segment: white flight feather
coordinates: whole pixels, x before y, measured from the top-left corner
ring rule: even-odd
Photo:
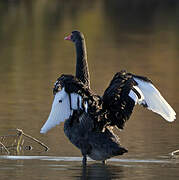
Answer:
[[[73,110],[82,109],[82,99],[80,95],[75,93],[71,93],[73,94],[70,94],[71,98],[71,105]]]
[[[59,122],[63,122],[67,119],[73,114],[73,110],[82,109],[82,97],[79,95],[75,93],[71,93],[70,96],[67,92],[66,94],[65,88],[62,88],[62,90],[56,93],[56,94],[53,101],[51,111],[48,118],[46,122],[41,129],[40,133],[45,133],[52,128],[61,123]],[[71,103],[70,102],[71,99]],[[71,105],[71,108],[70,106]]]
[[[64,121],[64,120],[69,118],[71,114],[70,103],[68,94],[66,93],[64,87],[61,91],[57,92],[54,98],[52,105],[51,111],[48,118],[46,122],[41,129],[40,133],[45,133],[53,127],[54,127]]]
[[[144,97],[142,91],[138,88],[140,87],[134,86],[132,87],[135,88],[138,92],[140,94],[141,98],[139,99],[135,92],[132,90],[130,91],[129,95],[135,102],[135,106],[137,103],[140,104],[144,101]]]
[[[88,111],[88,104],[85,100],[84,106],[86,114]]]
[[[141,96],[140,100],[133,90],[130,91],[129,96],[136,102],[134,103],[143,104],[147,104],[147,108],[152,111],[159,114],[165,119],[170,122],[174,121],[176,118],[176,114],[174,110],[172,108],[162,96],[152,83],[144,81],[140,79],[135,77],[134,79],[138,84],[139,85],[133,87],[138,91]]]

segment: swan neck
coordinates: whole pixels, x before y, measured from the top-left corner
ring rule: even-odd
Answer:
[[[86,49],[85,40],[81,40],[83,41],[80,41],[75,44],[76,48],[76,53],[77,57],[76,62],[76,77],[80,80],[85,84],[88,86],[90,86],[90,80],[88,66],[87,60],[87,56]]]

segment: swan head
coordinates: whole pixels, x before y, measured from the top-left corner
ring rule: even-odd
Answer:
[[[80,41],[84,40],[84,36],[80,31],[74,30],[76,31],[72,31],[70,35],[64,38],[65,40],[69,40],[75,43]]]

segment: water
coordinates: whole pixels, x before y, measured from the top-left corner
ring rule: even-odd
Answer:
[[[72,43],[64,41],[64,37],[74,29],[78,29],[85,33],[86,38],[91,79],[91,84],[94,91],[101,95],[104,91],[115,72],[124,69],[130,72],[150,77],[155,85],[159,88],[162,94],[177,112],[179,107],[178,94],[179,90],[178,75],[178,42],[179,32],[178,13],[179,3],[175,1],[145,1],[141,0],[135,1],[92,1],[82,1],[78,3],[74,1],[49,1],[43,0],[33,1],[11,0],[0,2],[0,76],[0,135],[8,134],[11,129],[20,128],[47,144],[50,148],[49,152],[39,151],[35,148],[31,151],[26,151],[16,156],[0,156],[0,177],[5,180],[16,179],[58,179],[166,179],[179,179],[179,169],[178,158],[172,160],[168,153],[179,148],[179,122],[168,123],[157,115],[140,107],[136,107],[134,112],[126,126],[124,131],[116,132],[120,136],[122,145],[130,151],[123,156],[114,158],[105,166],[90,160],[87,168],[83,169],[81,165],[81,154],[65,137],[63,131],[63,123],[58,127],[54,128],[45,135],[39,133],[40,129],[47,118],[51,107],[53,84],[61,73],[73,74],[75,70],[75,60],[74,47]]]
[[[120,159],[112,158],[108,163],[108,165],[98,164],[93,161],[89,161],[88,167],[84,168],[81,165],[81,158],[77,157],[72,157],[38,156],[1,156],[0,161],[4,164],[0,166],[0,171],[3,172],[3,176],[11,178],[18,178],[26,174],[26,179],[50,179],[48,178],[55,179],[70,179],[168,179],[172,179],[176,178],[175,172],[177,172],[177,163],[179,163],[177,160],[165,159],[162,158],[158,159]],[[8,170],[12,173],[7,174]]]

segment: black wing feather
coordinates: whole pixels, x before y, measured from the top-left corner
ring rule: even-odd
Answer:
[[[105,109],[108,111],[108,118],[110,121],[110,125],[114,126],[115,124],[118,128],[123,129],[125,122],[129,119],[135,105],[135,103],[134,101],[129,95],[130,90],[132,89],[134,85],[137,85],[135,81],[132,79],[133,75],[131,74],[126,73],[125,71],[121,71],[121,72],[116,73],[111,82],[109,86],[105,91],[103,96],[104,108]]]

